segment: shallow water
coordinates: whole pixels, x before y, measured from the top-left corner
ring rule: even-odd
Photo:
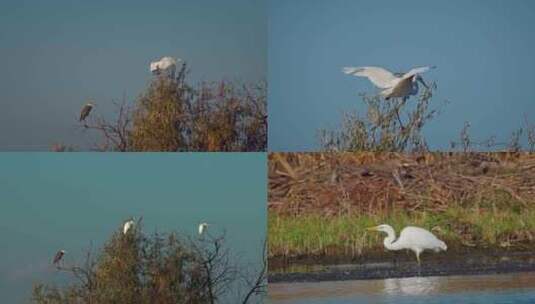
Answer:
[[[303,303],[313,304],[318,303],[329,303],[333,304],[344,303],[469,303],[535,303],[535,273],[512,273],[514,274],[465,276],[427,277],[418,277],[395,279],[349,281],[310,283],[278,283],[269,285],[269,303],[290,303],[294,304]]]

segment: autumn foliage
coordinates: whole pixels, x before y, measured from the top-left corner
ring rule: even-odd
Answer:
[[[125,100],[117,104],[116,118],[109,120],[95,113],[83,125],[84,129],[99,132],[101,140],[96,144],[96,150],[107,151],[164,151],[168,152],[189,151],[265,151],[267,147],[267,105],[266,100],[267,88],[264,82],[257,84],[239,84],[227,81],[213,82],[202,82],[197,85],[191,85],[186,81],[187,69],[185,63],[175,79],[164,76],[156,76],[146,89],[132,105]]]

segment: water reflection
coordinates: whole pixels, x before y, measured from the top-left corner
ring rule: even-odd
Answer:
[[[392,279],[384,279],[384,286],[383,293],[389,295],[425,295],[432,294],[437,292],[440,286],[441,281],[444,281],[443,278],[437,277],[416,277],[412,278]]]
[[[270,303],[403,303],[448,303],[452,300],[463,302],[469,298],[475,297],[482,300],[473,303],[487,303],[488,300],[497,299],[509,301],[522,301],[526,299],[531,299],[535,302],[535,273],[516,273],[512,274],[465,276],[431,277],[420,277],[378,280],[367,280],[309,283],[281,283],[269,284],[269,295]]]

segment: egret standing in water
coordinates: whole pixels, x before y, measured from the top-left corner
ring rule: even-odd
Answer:
[[[436,67],[432,66],[427,66],[425,67],[421,67],[415,68],[404,74],[395,74],[383,68],[377,67],[343,67],[343,73],[363,77],[367,77],[374,85],[382,90],[380,93],[386,100],[397,97],[405,99],[418,93],[418,81],[428,89],[427,85],[424,81],[420,74]]]
[[[65,255],[66,251],[62,249],[57,252],[53,260],[53,264],[57,266],[59,269],[59,263],[63,257]]]
[[[134,226],[134,219],[133,217],[131,218],[127,221],[124,223],[123,228],[123,234],[126,235],[130,229]]]
[[[86,117],[87,118],[94,106],[94,104],[90,102],[83,107],[81,111],[79,120],[80,122],[85,121]]]
[[[201,236],[203,236],[207,230],[209,225],[211,224],[205,223],[201,223],[200,225],[199,223],[198,230],[198,234]]]
[[[447,250],[447,245],[433,234],[427,230],[422,228],[410,226],[404,228],[401,232],[399,238],[396,239],[396,234],[393,228],[390,225],[385,224],[374,227],[368,228],[369,230],[384,232],[388,235],[384,240],[384,245],[387,250],[395,251],[405,249],[410,249],[415,253],[419,265],[420,263],[420,254],[425,250],[432,250],[436,252],[445,251]]]

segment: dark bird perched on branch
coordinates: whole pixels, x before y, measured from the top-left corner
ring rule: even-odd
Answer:
[[[80,115],[79,121],[85,121],[86,117],[87,118],[91,111],[94,106],[95,105],[91,103],[87,103],[82,109]]]
[[[63,257],[66,252],[65,250],[59,250],[56,254],[53,260],[53,264],[58,266],[59,268],[59,263],[60,261]]]

